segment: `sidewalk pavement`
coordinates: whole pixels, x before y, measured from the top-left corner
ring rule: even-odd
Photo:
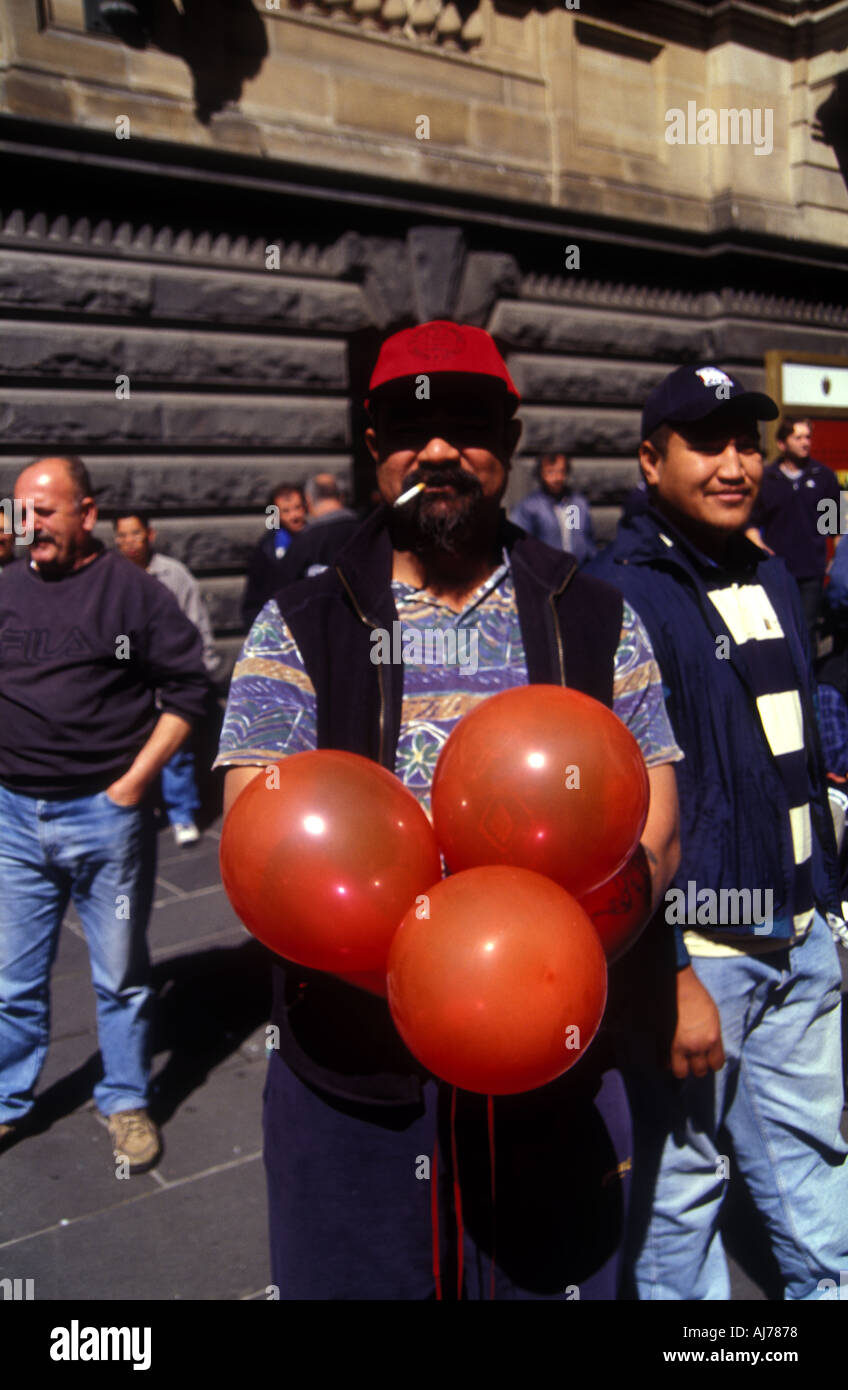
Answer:
[[[157,995],[153,1114],[163,1130],[164,1156],[148,1174],[117,1179],[108,1132],[99,1120],[90,1094],[99,1068],[92,987],[86,946],[73,909],[63,925],[52,981],[53,1019],[50,1050],[39,1086],[33,1131],[0,1154],[0,1278],[32,1279],[37,1300],[264,1300],[269,1282],[264,1174],[261,1156],[261,1099],[265,1070],[265,1029],[271,1002],[267,953],[246,933],[229,906],[218,876],[219,816],[194,847],[176,850],[168,828],[160,832],[160,854],[149,938]],[[757,1230],[740,1197],[731,1205],[733,1248],[747,1269],[732,1261],[733,1299],[763,1299],[768,1267],[756,1259]],[[848,953],[840,951],[847,985]]]
[[[146,1174],[117,1179],[109,1135],[90,1097],[99,1068],[93,995],[86,944],[73,909],[64,922],[52,981],[53,1019],[50,1050],[38,1090],[34,1132],[0,1154],[0,1278],[33,1278],[35,1299],[89,1300],[264,1299],[269,1281],[264,1173],[261,1157],[261,1098],[265,1069],[265,1028],[270,1008],[267,955],[238,922],[221,888],[218,870],[220,817],[192,848],[176,849],[169,829],[160,830],[158,872],[149,940],[158,998],[154,1039],[154,1095],[150,1110],[163,1129],[164,1153],[157,1167]]]

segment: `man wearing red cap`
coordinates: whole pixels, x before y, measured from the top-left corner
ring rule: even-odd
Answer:
[[[491,693],[532,682],[569,685],[613,707],[640,743],[651,778],[651,809],[643,840],[652,864],[655,903],[677,864],[677,807],[673,762],[680,756],[668,724],[653,653],[638,617],[610,587],[577,573],[574,559],[527,536],[507,521],[500,507],[520,426],[513,418],[520,398],[492,338],[480,329],[436,321],[394,335],[384,344],[370,384],[368,440],[383,504],[355,533],[328,572],[285,588],[258,615],[235,670],[217,763],[226,767],[225,808],[265,765],[283,756],[321,746],[367,755],[397,774],[426,809],[438,753],[458,720]],[[434,1295],[536,1299],[616,1297],[619,1241],[630,1169],[629,1117],[621,1081],[601,1037],[567,1076],[533,1093],[496,1098],[492,1107],[497,1196],[493,1206],[487,1098],[443,1087],[405,1049],[383,1000],[327,975],[276,960],[272,1019],[280,1044],[270,1059],[265,1096],[265,1140],[273,1277],[283,1299],[425,1299]],[[375,661],[374,632],[393,633],[452,629],[475,648],[475,662],[429,664],[405,656],[391,665]]]

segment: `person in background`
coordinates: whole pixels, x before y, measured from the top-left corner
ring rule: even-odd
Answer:
[[[338,481],[332,473],[322,473],[314,476],[307,481],[304,489],[308,511],[307,525],[292,543],[279,568],[279,587],[303,578],[312,577],[325,571],[361,523],[361,518],[344,504]]]
[[[827,774],[827,785],[837,844],[840,851],[840,879],[844,914],[848,904],[848,850],[845,833],[848,810],[848,546],[839,546],[834,556],[822,605],[823,628],[816,669],[819,724]],[[848,946],[848,928],[842,942]]]
[[[155,532],[146,513],[128,511],[120,514],[113,520],[116,545],[121,554],[166,586],[175,597],[181,610],[200,632],[204,666],[210,681],[214,681],[219,662],[208,613],[197,582],[187,567],[179,561],[154,550]],[[189,742],[178,749],[162,768],[161,777],[162,796],[176,844],[181,847],[196,842],[200,836],[193,817],[200,804],[196,786],[194,756]]]
[[[266,516],[267,533],[251,554],[247,567],[245,591],[242,602],[242,617],[245,628],[249,628],[264,604],[273,596],[280,584],[279,568],[292,540],[306,526],[307,514],[302,488],[289,484],[282,484],[274,490],[269,500],[268,509],[275,509]]]
[[[779,457],[764,470],[762,482],[746,534],[750,539],[781,557],[798,584],[804,616],[813,650],[815,646],[827,560],[827,536],[819,527],[820,518],[819,503],[828,498],[839,505],[840,491],[838,479],[831,469],[811,457],[811,428],[809,420],[784,415],[777,429]]]
[[[524,498],[510,514],[510,519],[530,534],[550,545],[573,555],[579,565],[595,557],[596,548],[589,504],[585,497],[574,489],[570,480],[570,460],[566,453],[560,451],[541,455],[536,467],[537,489]]]
[[[204,712],[207,688],[199,633],[164,586],[102,545],[92,534],[98,516],[87,468],[77,457],[46,457],[24,468],[16,483],[16,498],[24,505],[32,541],[27,561],[14,564],[3,578],[0,605],[0,967],[0,1145],[14,1143],[25,1129],[50,1039],[50,977],[62,920],[71,899],[78,913],[90,955],[103,1074],[93,1087],[96,1106],[111,1134],[115,1158],[134,1173],[155,1164],[161,1147],[158,1129],[148,1111],[151,1062],[151,1022],[154,999],[146,939],[156,869],[156,837],[150,791],[160,771]]]

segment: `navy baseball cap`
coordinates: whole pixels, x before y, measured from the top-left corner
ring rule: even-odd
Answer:
[[[640,439],[645,440],[662,424],[689,423],[702,420],[731,402],[744,405],[757,420],[773,420],[780,414],[776,403],[766,394],[746,390],[740,381],[721,369],[711,365],[698,367],[687,365],[675,369],[649,394],[643,410]]]

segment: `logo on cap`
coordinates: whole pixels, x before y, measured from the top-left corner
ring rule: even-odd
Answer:
[[[443,363],[460,355],[463,351],[465,344],[464,336],[459,329],[445,324],[427,324],[414,332],[408,340],[407,349],[410,355],[431,363]]]
[[[704,386],[709,388],[724,385],[734,386],[733,380],[722,370],[712,367],[706,367],[696,370],[695,375],[703,381]]]

